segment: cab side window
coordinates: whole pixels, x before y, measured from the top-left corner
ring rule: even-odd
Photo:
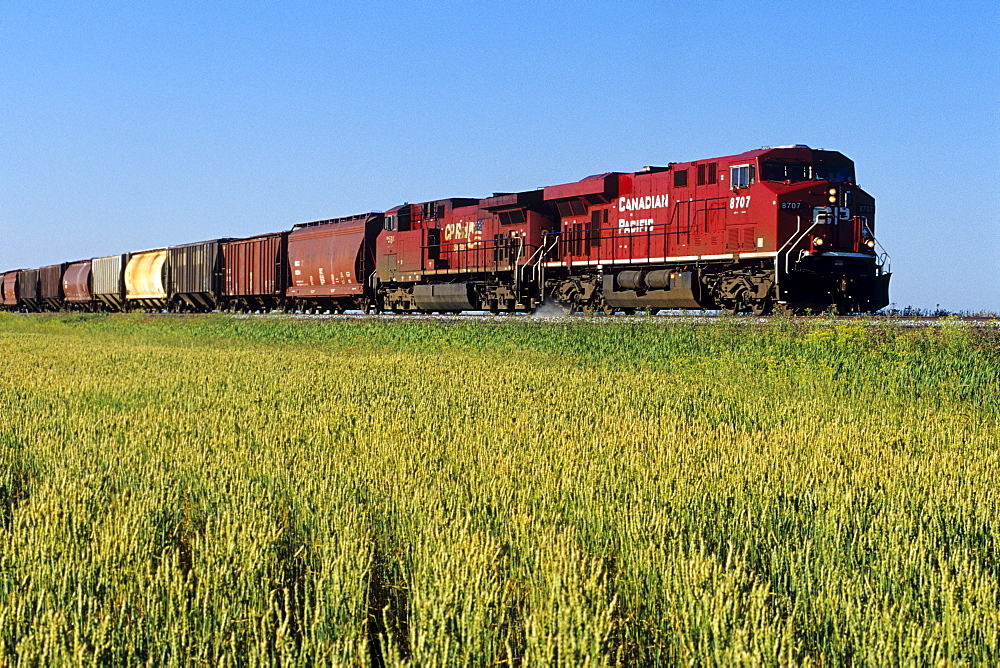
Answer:
[[[755,183],[756,177],[756,172],[755,165],[741,165],[737,166],[731,166],[730,171],[730,186],[736,188],[747,187]]]

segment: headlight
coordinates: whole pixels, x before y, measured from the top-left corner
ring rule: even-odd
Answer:
[[[813,242],[814,246],[821,246],[825,243],[823,238],[821,237],[814,237]]]
[[[865,241],[865,245],[869,248],[873,249],[875,246],[875,242],[873,239],[869,239]]]
[[[837,188],[830,188],[828,191],[828,196],[829,194],[828,201],[831,203],[837,203]]]

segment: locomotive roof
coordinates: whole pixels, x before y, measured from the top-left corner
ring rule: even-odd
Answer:
[[[544,187],[544,196],[546,200],[551,200],[578,197],[609,191],[612,181],[621,175],[628,174],[636,176],[678,169],[685,169],[690,166],[706,163],[728,163],[750,161],[766,156],[773,155],[801,161],[814,161],[819,164],[826,164],[844,162],[854,164],[851,160],[839,152],[822,149],[814,149],[804,144],[792,144],[772,147],[767,146],[737,154],[680,162],[671,163],[667,166],[648,166],[637,172],[613,172],[591,175],[577,181]]]
[[[443,198],[414,204],[410,203],[401,204],[386,211],[385,215],[391,215],[409,207],[432,203],[450,203],[454,207],[478,205],[490,209],[498,209],[527,204],[536,201],[536,196],[528,193],[542,193],[543,200],[552,200],[578,197],[607,192],[619,176],[626,174],[641,175],[672,170],[702,163],[717,162],[727,163],[753,160],[769,154],[785,155],[796,160],[814,160],[822,158],[854,162],[839,152],[812,148],[804,144],[791,144],[772,147],[767,146],[737,154],[672,163],[666,166],[648,166],[639,171],[631,172],[608,172],[590,175],[576,181],[553,185],[533,191],[494,193],[492,197],[480,199],[466,198]]]
[[[795,144],[771,147],[767,146],[737,154],[726,156],[672,163],[671,168],[706,162],[731,162],[755,159],[770,154],[784,155],[798,159],[837,158],[847,162],[854,162],[839,152],[822,149],[814,149],[804,144]]]

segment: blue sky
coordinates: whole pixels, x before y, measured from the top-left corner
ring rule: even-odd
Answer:
[[[995,183],[1000,157],[1000,2],[546,2],[190,2],[152,3],[11,1],[0,18],[0,270],[219,237],[288,229],[292,223],[387,208],[406,201],[527,189],[576,180],[589,174],[731,154],[766,145],[798,143],[841,151],[856,161],[859,183],[878,200],[878,236],[893,256],[892,300],[899,306],[1000,311],[1000,195]]]

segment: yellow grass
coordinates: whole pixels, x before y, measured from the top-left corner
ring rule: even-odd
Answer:
[[[909,330],[888,323],[729,319],[707,326],[658,320],[464,322],[361,320],[321,323],[211,316],[182,319],[137,316],[25,317],[2,315],[0,327],[0,664],[419,665],[792,664],[994,662],[1000,658],[1000,516],[998,442],[1000,355],[996,328]]]

